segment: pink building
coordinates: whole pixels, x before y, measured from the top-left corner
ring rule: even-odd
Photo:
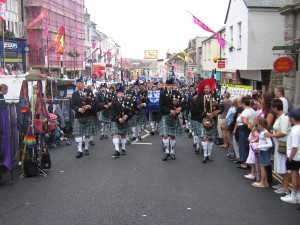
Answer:
[[[29,48],[28,58],[29,60],[29,67],[38,68],[50,69],[50,71],[56,71],[60,73],[59,68],[63,67],[65,72],[73,74],[76,69],[77,73],[85,69],[83,67],[84,47],[84,0],[24,0],[24,5],[25,27],[37,18],[42,18],[41,20],[33,24],[26,29]],[[59,55],[58,51],[60,45],[62,45],[64,49],[64,53]],[[61,36],[60,40],[56,43],[57,36]],[[48,35],[45,31],[48,23]],[[60,26],[61,33],[58,31]]]

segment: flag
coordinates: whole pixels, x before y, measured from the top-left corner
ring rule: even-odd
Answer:
[[[44,9],[43,12],[44,17],[46,20],[44,26],[44,32],[47,37],[49,35],[48,28],[49,22],[49,18],[48,13],[46,9]]]
[[[217,33],[210,28],[202,22],[197,18],[194,16],[193,15],[194,21],[194,23],[201,27],[204,30],[214,34],[215,35],[217,39],[219,44],[220,44],[221,48],[223,49],[225,48],[225,44],[226,44],[224,39]]]
[[[192,58],[188,55],[188,52],[187,54],[184,50],[182,51],[181,51],[184,55],[185,56],[189,59],[192,64],[193,62]]]
[[[178,58],[182,59],[186,64],[188,62],[185,60],[186,59],[178,55]]]
[[[0,19],[3,23],[5,19],[6,2],[6,0],[0,0]]]

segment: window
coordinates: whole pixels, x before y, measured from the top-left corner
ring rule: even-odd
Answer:
[[[229,27],[230,37],[230,45],[233,46],[233,26],[231,26]]]
[[[237,25],[237,29],[238,35],[237,40],[238,38],[237,49],[241,49],[242,37],[242,25],[240,21]]]

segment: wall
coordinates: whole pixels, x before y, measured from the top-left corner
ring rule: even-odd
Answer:
[[[284,29],[284,17],[279,14],[277,10],[269,11],[265,11],[249,9],[249,21],[248,40],[249,44],[248,53],[248,63],[247,68],[248,70],[273,69],[273,65],[274,61],[278,58],[278,55],[274,55],[272,50],[273,46],[280,46],[284,45],[284,39],[282,30]]]

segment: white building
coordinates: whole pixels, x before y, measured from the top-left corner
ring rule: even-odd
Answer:
[[[240,78],[242,83],[252,85],[256,88],[264,90],[270,79],[270,74],[273,67],[273,63],[279,55],[274,55],[272,50],[273,46],[278,46],[283,44],[284,40],[283,32],[282,31],[284,27],[284,17],[278,13],[278,9],[284,4],[285,0],[230,0],[225,22],[226,26],[226,39],[229,43],[226,49],[226,72],[237,72],[237,77]]]

